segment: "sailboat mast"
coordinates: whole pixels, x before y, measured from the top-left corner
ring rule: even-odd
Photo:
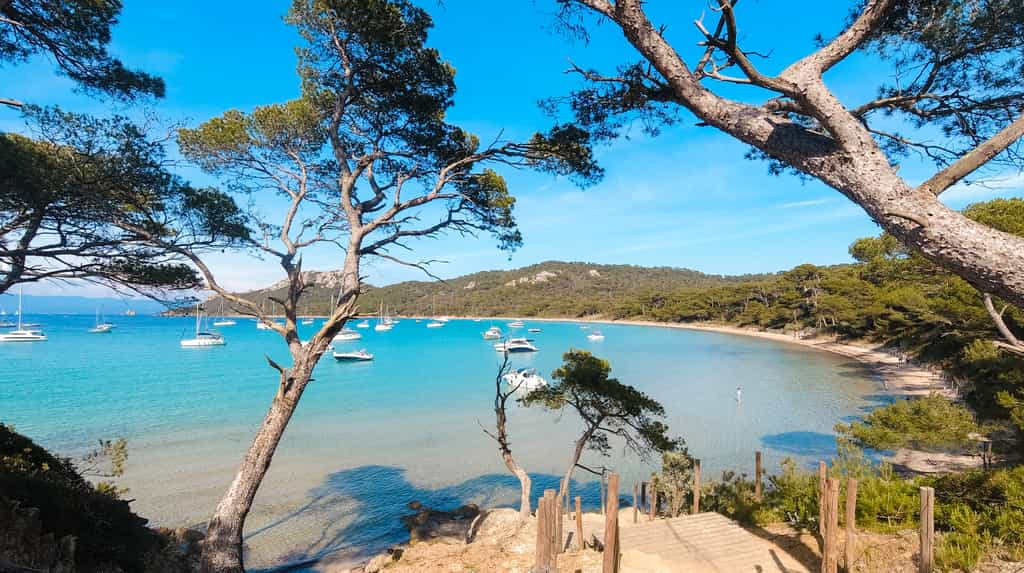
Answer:
[[[19,290],[19,298],[18,319],[18,323],[17,330],[22,330],[23,301],[23,285]]]

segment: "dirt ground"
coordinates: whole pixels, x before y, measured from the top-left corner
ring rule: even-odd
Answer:
[[[536,525],[533,519],[520,525],[515,510],[497,509],[484,513],[475,526],[470,543],[460,539],[445,538],[392,549],[401,556],[396,560],[394,554],[384,554],[357,568],[328,569],[326,573],[431,573],[435,572],[472,573],[530,573],[534,562]],[[859,532],[856,536],[852,573],[916,573],[918,569],[918,542],[916,530],[893,534]],[[817,538],[810,533],[797,531],[786,525],[779,524],[761,528],[750,528],[751,532],[771,543],[812,571],[820,570],[820,552]],[[572,548],[558,558],[558,571],[566,573],[597,573],[601,571],[603,554],[592,549],[580,550]],[[990,560],[979,566],[976,573],[1024,573],[1024,564]],[[657,568],[623,566],[621,573],[657,572]],[[840,539],[840,554],[845,556],[845,539]],[[643,561],[632,557],[631,562],[640,565]],[[601,519],[597,514],[586,518]]]

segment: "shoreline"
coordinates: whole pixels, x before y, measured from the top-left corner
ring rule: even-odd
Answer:
[[[893,395],[908,396],[926,396],[935,392],[951,398],[951,393],[943,383],[940,371],[908,363],[893,355],[880,346],[854,342],[839,342],[822,337],[801,338],[792,335],[719,324],[672,323],[654,321],[532,317],[452,317],[457,319],[476,320],[517,320],[541,322],[568,322],[572,323],[639,326],[699,331],[750,337],[797,345],[846,357],[861,363],[882,381],[884,389]],[[412,316],[403,318],[427,318]]]
[[[943,383],[941,372],[925,367],[908,363],[889,353],[881,345],[873,345],[863,342],[839,342],[823,337],[804,338],[788,334],[713,323],[708,324],[660,322],[653,321],[573,318],[496,316],[450,316],[454,320],[488,321],[505,321],[562,322],[584,324],[624,325],[700,331],[751,337],[797,345],[838,355],[855,360],[878,376],[887,392],[901,396],[926,396],[934,392],[954,399],[953,393]],[[431,320],[437,317],[418,315],[395,315],[397,319]],[[255,320],[251,315],[227,314],[228,318]],[[325,315],[299,315],[301,319],[326,319]],[[372,314],[350,319],[360,321],[375,318]],[[283,318],[283,315],[267,315],[273,320]]]

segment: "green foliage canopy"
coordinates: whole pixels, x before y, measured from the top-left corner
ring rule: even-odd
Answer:
[[[52,59],[61,73],[77,83],[84,91],[111,95],[121,99],[132,99],[147,95],[163,97],[165,89],[162,79],[143,72],[129,69],[119,60],[108,53],[107,48],[111,40],[111,28],[116,24],[123,5],[120,0],[3,0],[0,5],[0,63],[20,63],[37,54],[46,54]]]

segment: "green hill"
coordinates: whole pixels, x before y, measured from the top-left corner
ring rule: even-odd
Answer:
[[[374,313],[382,301],[394,313],[403,315],[504,316],[527,316],[576,317],[594,315],[627,300],[650,293],[665,292],[681,288],[727,286],[762,280],[775,275],[754,275],[732,276],[710,275],[689,269],[549,261],[509,271],[483,271],[444,281],[409,281],[382,287],[369,287],[360,299],[360,307],[364,313]],[[324,314],[337,293],[339,276],[336,272],[306,272],[307,283],[311,285],[303,296],[301,307],[303,314]],[[284,284],[278,284],[265,289],[243,293],[246,298],[264,304],[269,311],[272,306],[267,296],[284,297]],[[222,301],[215,297],[206,303],[210,312],[217,313]]]

